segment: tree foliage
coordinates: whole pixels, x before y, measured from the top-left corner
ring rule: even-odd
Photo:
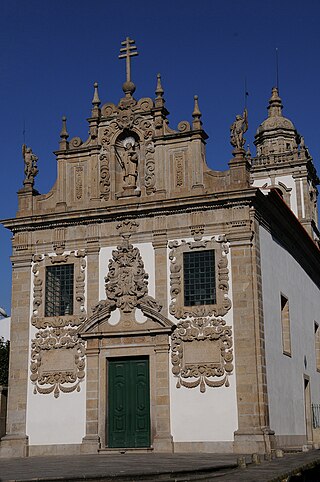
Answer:
[[[5,341],[4,339],[0,337],[0,385],[2,385],[7,386],[8,382],[9,360],[9,353],[10,343],[9,341]]]

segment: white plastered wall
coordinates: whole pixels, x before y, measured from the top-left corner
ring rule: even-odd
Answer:
[[[314,328],[314,322],[320,323],[320,290],[291,255],[278,243],[274,240],[269,232],[261,226],[260,231],[262,280],[264,320],[268,394],[270,415],[270,427],[278,435],[305,435],[306,431],[304,407],[304,374],[310,378],[311,398],[313,403],[320,403],[320,375],[316,370]],[[283,354],[280,300],[281,293],[289,299],[290,324],[292,357]]]
[[[225,386],[212,388],[206,387],[206,393],[200,393],[200,387],[192,388],[176,388],[177,378],[174,377],[171,371],[171,361],[170,364],[170,405],[171,431],[174,442],[218,442],[233,441],[234,437],[234,432],[238,427],[238,419],[236,395],[236,369],[229,377],[230,387]],[[228,257],[229,281],[229,297],[232,301],[231,260],[229,252]],[[233,328],[233,308],[222,318]],[[168,300],[170,305],[170,269],[169,256],[167,256],[168,262],[167,270],[168,276]],[[168,314],[169,319],[176,323],[178,322],[172,315]],[[186,242],[195,240],[184,238]],[[236,364],[236,356],[234,356],[234,367]],[[203,240],[212,238],[210,237],[204,237]]]
[[[29,438],[29,445],[36,445],[71,444],[80,444],[85,434],[86,385],[86,377],[80,384],[80,392],[75,391],[70,393],[60,393],[58,398],[54,398],[53,393],[49,394],[33,393],[34,386],[30,380],[31,342],[36,335],[37,329],[31,325],[30,321],[29,348],[29,359],[28,363],[29,375],[27,399],[27,410],[26,431]],[[32,314],[33,286],[33,280],[34,276],[31,268],[30,319]],[[85,300],[87,297],[87,276],[85,276]]]
[[[274,184],[277,185],[280,183],[284,184],[287,188],[291,189],[290,194],[290,207],[296,216],[298,216],[297,196],[296,192],[297,186],[299,187],[300,180],[297,185],[294,179],[291,175],[283,176],[275,176]],[[255,179],[252,186],[262,188],[266,183],[268,187],[261,189],[264,194],[268,194],[272,182],[271,177],[267,176],[263,178]],[[303,202],[303,194],[302,196],[302,204]],[[304,206],[301,207],[304,209]]]

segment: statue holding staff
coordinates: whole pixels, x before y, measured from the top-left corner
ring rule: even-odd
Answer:
[[[230,141],[232,146],[238,149],[242,149],[244,147],[246,140],[245,142],[244,133],[247,131],[248,127],[248,115],[246,107],[242,115],[237,115],[235,120],[231,126],[230,129]]]
[[[24,144],[23,143],[22,149],[22,153],[24,160],[24,164],[25,166],[24,171],[25,175],[24,184],[29,184],[33,185],[34,183],[34,179],[38,172],[37,164],[38,158],[32,151],[32,149]]]

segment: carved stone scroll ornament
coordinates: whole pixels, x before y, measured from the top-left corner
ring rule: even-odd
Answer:
[[[105,279],[106,283],[105,286],[107,299],[124,313],[132,313],[135,308],[142,302],[156,309],[160,308],[158,304],[152,297],[148,295],[148,275],[145,271],[143,261],[138,248],[134,247],[130,244],[128,239],[124,239],[121,245],[117,249],[112,252],[113,259],[110,260],[108,268],[109,272]]]
[[[200,385],[200,393],[206,392],[206,386],[213,387],[229,386],[228,376],[232,373],[233,369],[232,331],[230,326],[226,326],[225,321],[220,318],[209,319],[207,318],[199,318],[192,320],[186,320],[179,322],[171,338],[172,342],[171,350],[172,372],[177,378],[176,388],[183,386],[187,388],[194,388]]]
[[[131,244],[128,239],[130,235],[124,233],[122,242],[112,253],[112,259],[110,259],[108,267],[108,273],[105,279],[106,300],[102,300],[94,309],[95,312],[107,308],[109,314],[117,308],[120,310],[122,320],[130,319],[135,321],[135,308],[141,308],[143,312],[143,306],[148,306],[160,313],[161,307],[154,298],[148,295],[148,275],[145,271],[143,261],[139,249]]]
[[[181,242],[177,241],[173,241],[169,242],[170,254],[169,252],[170,266],[170,288],[171,302],[169,308],[170,313],[177,319],[184,319],[188,317],[219,316],[223,316],[231,309],[231,301],[228,296],[229,288],[229,283],[228,256],[229,249],[224,236],[213,237],[209,240],[202,240],[201,236],[196,236],[195,241],[187,242],[183,240]],[[216,304],[188,306],[184,306],[183,279],[183,253],[193,251],[208,250],[211,249],[215,251],[216,289]]]
[[[110,195],[110,169],[109,165],[110,153],[110,148],[107,146],[102,148],[100,154],[99,153],[100,169],[100,198],[105,199],[103,200],[108,200]]]
[[[149,195],[156,191],[155,184],[156,180],[155,175],[155,164],[154,155],[155,151],[154,144],[152,141],[148,141],[145,146],[145,153],[146,151],[145,158],[146,167],[145,176],[145,181],[146,193]]]
[[[34,385],[34,393],[47,394],[54,393],[54,397],[58,398],[61,392],[66,393],[70,393],[74,391],[80,391],[80,382],[85,378],[85,343],[78,336],[75,329],[63,327],[64,328],[50,328],[38,331],[31,344],[31,374],[30,378]]]
[[[143,133],[143,138],[145,141],[144,147],[145,149],[145,180],[146,194],[149,195],[153,193],[156,189],[155,185],[156,181],[155,172],[155,161],[154,157],[155,151],[154,143],[152,139],[154,134],[154,129],[152,123],[148,120],[141,118],[137,118],[135,123]]]

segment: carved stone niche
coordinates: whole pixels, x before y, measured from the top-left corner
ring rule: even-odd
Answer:
[[[141,192],[139,175],[141,171],[141,166],[142,162],[139,136],[133,131],[125,128],[122,133],[118,136],[114,146],[116,159],[115,162],[116,170],[115,168],[116,178],[116,197],[118,198],[132,196],[140,196]]]
[[[80,383],[85,377],[85,343],[79,336],[77,330],[84,322],[86,318],[85,301],[85,274],[86,268],[85,251],[81,250],[69,253],[65,253],[61,244],[54,247],[56,252],[53,256],[45,255],[33,255],[33,312],[30,323],[37,329],[35,336],[31,342],[31,361],[30,368],[31,372],[30,379],[34,386],[34,393],[47,394],[53,393],[55,398],[59,398],[60,392],[67,393],[80,390]],[[46,267],[54,265],[63,265],[66,264],[74,264],[74,307],[72,315],[45,317],[45,303],[44,296]]]
[[[194,320],[186,320],[179,322],[171,338],[172,342],[171,351],[172,372],[177,378],[176,387],[194,388],[198,386],[203,394],[206,390],[206,386],[213,387],[229,386],[228,375],[232,374],[233,368],[232,331],[230,326],[227,326],[224,320],[220,318],[208,319],[210,318],[198,318]]]
[[[219,316],[223,316],[231,309],[231,301],[228,296],[229,288],[228,254],[229,250],[225,236],[212,237],[210,240],[202,240],[201,237],[196,237],[195,241],[187,242],[183,240],[181,242],[172,240],[169,244],[170,251],[169,255],[170,263],[170,288],[171,302],[169,308],[170,313],[177,319],[184,319],[188,317]],[[202,251],[204,250],[214,250],[215,254],[216,295],[216,303],[207,305],[184,306],[184,300],[183,261],[183,254],[187,252]]]

